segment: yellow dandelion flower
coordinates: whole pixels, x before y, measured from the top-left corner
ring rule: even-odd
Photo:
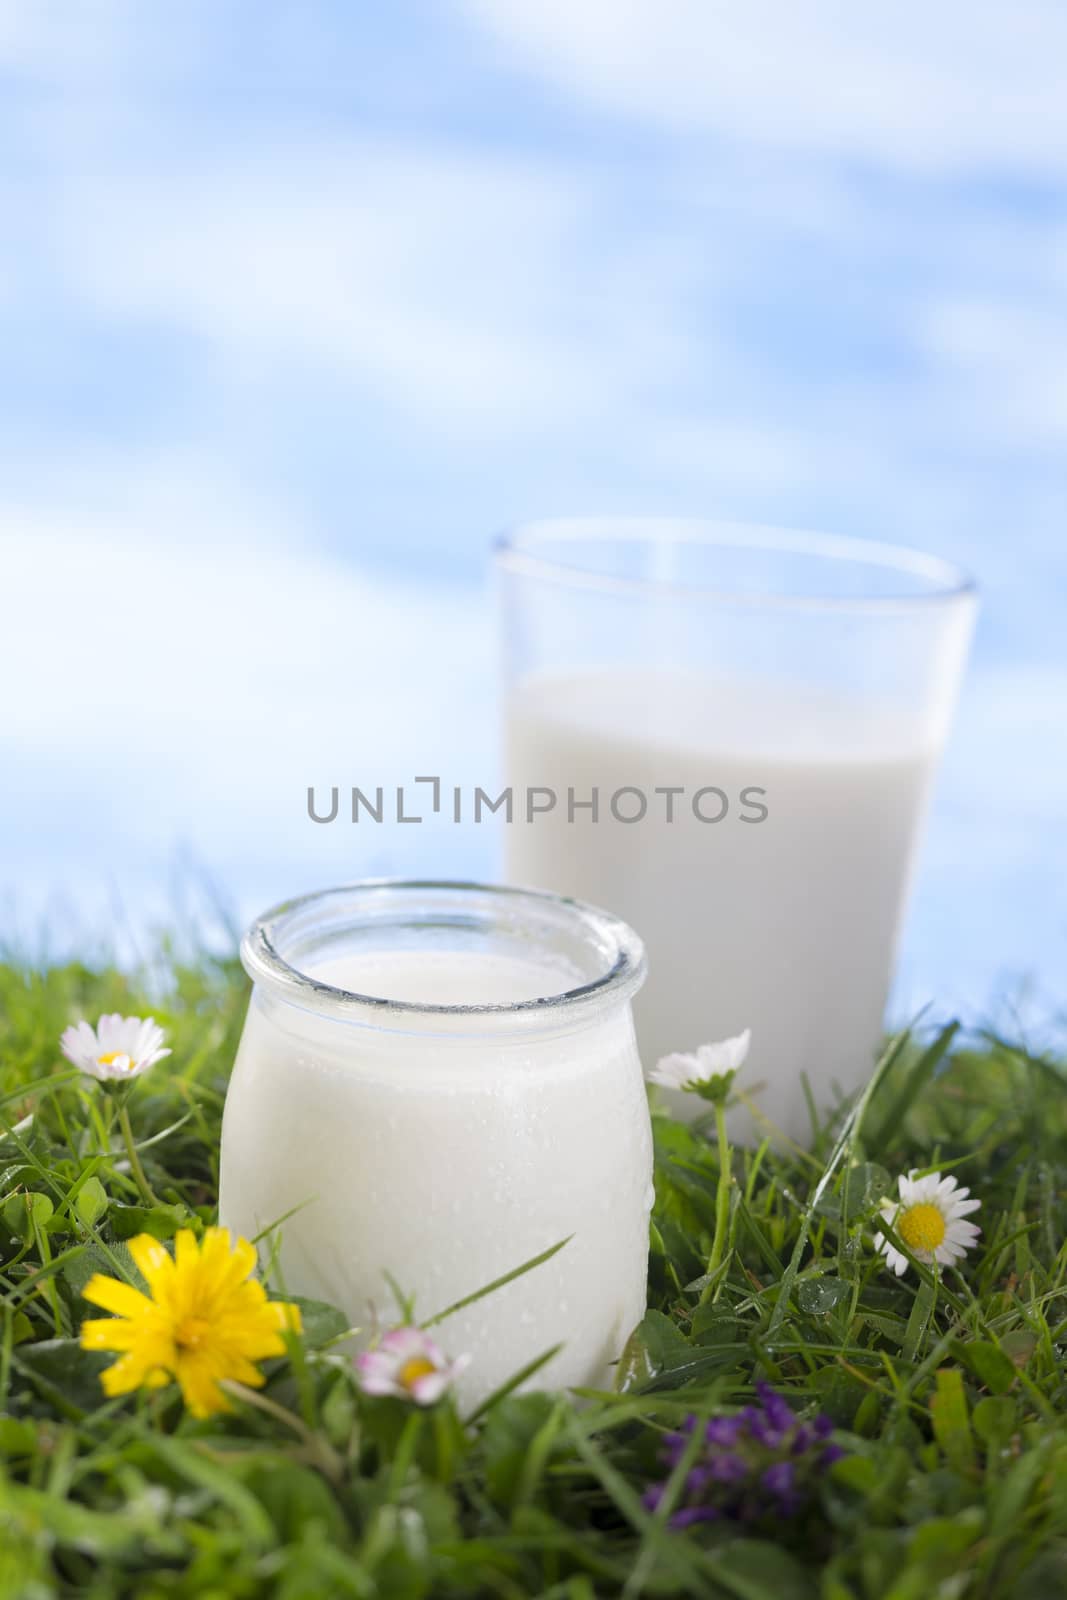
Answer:
[[[153,1237],[143,1233],[130,1241],[129,1250],[148,1287],[148,1294],[107,1275],[95,1274],[82,1292],[91,1303],[116,1315],[82,1323],[82,1348],[120,1352],[120,1359],[102,1373],[101,1382],[110,1397],[145,1387],[159,1387],[176,1378],[187,1407],[194,1416],[205,1417],[232,1408],[218,1382],[231,1379],[256,1388],[265,1382],[254,1363],[286,1352],[282,1333],[301,1330],[300,1313],[296,1305],[269,1301],[262,1285],[250,1276],[258,1263],[254,1246],[240,1237],[232,1248],[228,1229],[210,1228],[199,1245],[189,1229],[177,1232],[174,1257]]]

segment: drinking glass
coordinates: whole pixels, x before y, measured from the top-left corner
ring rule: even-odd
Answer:
[[[796,1140],[811,1133],[810,1101],[820,1112],[867,1081],[877,1049],[920,830],[967,655],[976,604],[973,583],[948,563],[906,548],[787,530],[688,521],[574,520],[528,525],[501,539],[496,554],[503,652],[506,770],[514,807],[506,835],[506,879],[606,905],[638,929],[648,949],[651,976],[636,1006],[638,1041],[647,1068],[660,1056],[752,1029],[751,1055],[739,1082],[759,1114]],[[682,1095],[677,1106],[699,1111],[702,1102]]]

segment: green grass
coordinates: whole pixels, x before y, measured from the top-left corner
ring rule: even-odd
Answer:
[[[466,1428],[448,1403],[424,1413],[359,1395],[340,1336],[345,1320],[328,1307],[305,1306],[305,1332],[291,1359],[269,1363],[265,1402],[205,1423],[184,1416],[174,1388],[124,1401],[105,1401],[97,1378],[104,1359],[79,1350],[80,1290],[93,1270],[128,1271],[124,1240],[145,1228],[161,1237],[214,1221],[220,1112],[247,994],[236,965],[207,959],[175,970],[162,1005],[117,971],[0,969],[0,1597],[304,1597],[704,1595],[733,1600],[1049,1600],[1067,1590],[1067,1081],[1059,1065],[995,1039],[964,1048],[958,1035],[898,1044],[861,1109],[818,1133],[811,1152],[734,1151],[724,1264],[711,1284],[703,1279],[715,1225],[719,1166],[715,1136],[656,1117],[657,1172],[648,1315],[627,1346],[615,1395],[507,1395]],[[744,1405],[758,1376],[767,1376],[800,1412],[828,1411],[849,1454],[820,1481],[816,1498],[798,1518],[748,1527],[724,1523],[675,1532],[640,1499],[659,1469],[662,1436],[686,1416]],[[871,1247],[871,1214],[898,1172],[913,1167],[952,1170],[982,1198],[980,1243],[960,1272],[888,1274]],[[157,1015],[175,1053],[138,1084],[129,1106],[144,1168],[159,1205],[142,1200],[117,1134],[107,1135],[100,1093],[64,1065],[56,1041],[68,1021],[110,1010]]]

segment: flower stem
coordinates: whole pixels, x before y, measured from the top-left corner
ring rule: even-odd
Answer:
[[[49,1273],[44,1284],[44,1291],[49,1303],[53,1316],[55,1335],[58,1339],[63,1333],[54,1275]],[[47,1236],[44,1230],[38,1223],[35,1214],[31,1213],[31,1224],[33,1233],[42,1261],[42,1267],[46,1270],[51,1266],[52,1257]]]
[[[707,1276],[712,1279],[721,1265],[726,1240],[729,1215],[729,1197],[732,1181],[731,1152],[726,1129],[725,1110],[722,1101],[717,1101],[714,1106],[718,1141],[718,1149],[720,1170],[716,1196],[714,1237],[707,1267]],[[701,1298],[702,1302],[709,1297],[712,1285],[708,1283],[705,1287]]]
[[[135,1144],[126,1101],[122,1100],[119,1105],[119,1122],[132,1172],[142,1196],[151,1207],[160,1204],[147,1180]]]

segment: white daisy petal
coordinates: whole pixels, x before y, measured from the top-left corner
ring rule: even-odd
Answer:
[[[751,1039],[751,1029],[745,1029],[741,1034],[713,1043],[700,1046],[696,1053],[702,1070],[700,1075],[705,1078],[727,1071],[736,1072],[743,1064],[748,1055]]]
[[[95,1036],[84,1021],[75,1026],[68,1027],[60,1037],[60,1050],[74,1066],[86,1069],[88,1062],[94,1059]]]
[[[133,1053],[139,1058],[146,1058],[156,1052],[162,1044],[164,1036],[162,1031],[152,1018],[147,1018],[140,1025],[133,1047]]]
[[[696,1054],[674,1053],[661,1058],[648,1074],[649,1081],[668,1088],[681,1089],[689,1082],[696,1081],[700,1074],[700,1067]]]
[[[102,1052],[106,1053],[117,1049],[119,1044],[118,1032],[123,1020],[119,1013],[103,1014],[99,1019],[95,1030],[98,1043]]]
[[[76,1033],[79,1045],[85,1052],[95,1053],[97,1041],[95,1031],[87,1021],[83,1019],[77,1024]]]

